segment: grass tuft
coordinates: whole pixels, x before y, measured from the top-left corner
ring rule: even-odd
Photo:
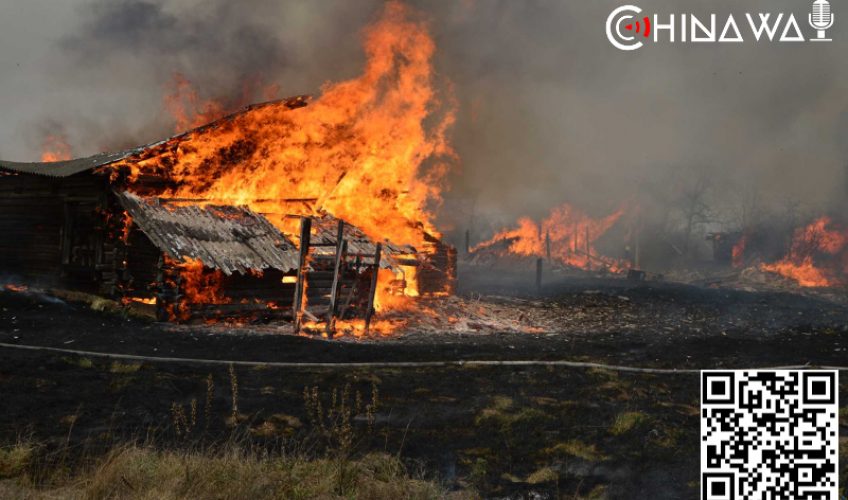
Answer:
[[[591,462],[600,462],[609,458],[599,451],[594,444],[590,444],[574,439],[569,441],[559,443],[552,447],[546,449],[545,454],[552,455],[563,456],[563,455],[576,457]]]
[[[23,473],[29,465],[33,457],[35,447],[28,444],[23,444],[19,443],[8,447],[0,448],[0,479],[3,479],[17,476]]]
[[[646,423],[650,420],[649,416],[641,412],[634,412],[624,412],[617,415],[615,420],[610,428],[610,433],[616,436],[619,436],[628,432],[642,424]]]
[[[141,363],[122,363],[118,361],[113,361],[109,369],[110,373],[121,374],[129,374],[137,372],[141,367]]]

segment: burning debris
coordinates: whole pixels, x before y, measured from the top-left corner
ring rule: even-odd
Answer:
[[[545,258],[563,267],[584,270],[605,269],[615,273],[628,269],[630,265],[618,259],[602,256],[595,248],[595,242],[619,221],[624,213],[622,209],[600,219],[594,219],[566,203],[552,209],[548,217],[539,223],[525,217],[518,220],[518,227],[511,229],[504,229],[488,240],[473,247],[471,251],[476,262],[490,262],[499,258],[510,257],[528,257]]]
[[[760,264],[761,270],[775,273],[794,280],[802,287],[819,287],[840,286],[846,284],[845,274],[848,270],[848,229],[838,226],[828,217],[821,217],[808,225],[795,231],[788,254],[780,261]]]

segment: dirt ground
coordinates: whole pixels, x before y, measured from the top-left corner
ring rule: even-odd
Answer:
[[[380,403],[371,433],[357,420],[356,449],[398,451],[410,464],[450,485],[474,487],[486,497],[698,498],[699,374],[648,374],[568,367],[312,368],[236,367],[238,409],[233,420],[232,380],[226,365],[213,366],[168,362],[128,362],[101,358],[0,348],[0,436],[7,443],[24,436],[52,443],[70,442],[79,447],[107,447],[109,443],[156,434],[163,445],[180,446],[224,439],[236,430],[265,446],[302,446],[315,431],[308,417],[303,388],[315,386],[326,407],[332,404],[332,392],[348,385],[366,397],[376,385]],[[834,301],[782,292],[755,292],[611,280],[572,280],[547,284],[540,295],[529,287],[466,280],[455,302],[431,306],[454,312],[473,307],[481,321],[446,321],[443,329],[421,323],[392,338],[357,339],[349,336],[334,340],[291,335],[280,326],[178,326],[153,323],[29,293],[0,291],[0,342],[149,356],[273,362],[318,362],[493,360],[568,360],[663,368],[764,367],[782,365],[848,365],[848,306]],[[174,427],[174,403],[188,412],[193,400],[202,407],[193,431],[178,435]],[[843,408],[841,478],[845,485],[848,414]],[[504,320],[515,329],[497,332]],[[845,383],[841,384],[841,401],[848,401]],[[206,397],[210,374],[213,382],[211,398]]]

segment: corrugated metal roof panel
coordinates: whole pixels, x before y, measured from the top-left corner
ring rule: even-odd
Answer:
[[[156,246],[178,260],[189,258],[199,260],[208,267],[218,269],[229,275],[235,272],[245,273],[250,270],[259,271],[270,268],[287,272],[298,268],[299,252],[295,245],[264,217],[244,207],[222,206],[164,206],[151,199],[145,199],[131,193],[118,193],[118,198],[133,220]]]
[[[140,149],[134,149],[115,153],[103,153],[85,158],[53,162],[35,162],[31,163],[21,162],[0,161],[0,169],[21,173],[54,177],[66,177],[119,161],[140,151]]]

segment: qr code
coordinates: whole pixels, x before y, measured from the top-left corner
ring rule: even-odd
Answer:
[[[770,500],[774,499],[809,500],[838,500],[838,372],[814,370],[709,370],[701,372],[701,500]]]

